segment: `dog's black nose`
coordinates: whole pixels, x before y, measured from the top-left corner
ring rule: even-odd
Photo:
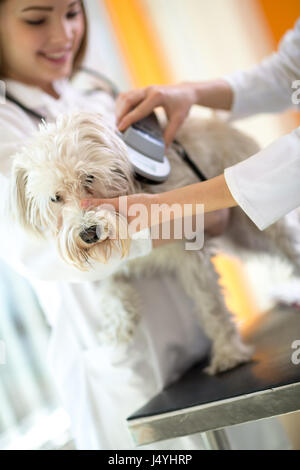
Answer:
[[[94,226],[89,227],[82,231],[79,235],[82,240],[86,243],[89,244],[96,243],[100,238],[100,227],[96,225],[92,225]]]

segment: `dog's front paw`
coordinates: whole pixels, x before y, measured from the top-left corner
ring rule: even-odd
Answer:
[[[232,369],[240,364],[248,362],[252,359],[254,352],[254,347],[244,344],[240,341],[235,340],[234,343],[230,344],[223,345],[222,347],[214,347],[212,358],[208,367],[204,369],[207,374],[212,375]]]
[[[140,320],[140,304],[138,296],[132,287],[126,283],[109,282],[99,291],[101,328],[98,332],[98,337],[101,343],[107,345],[127,344],[131,342],[135,333],[138,324]]]
[[[101,343],[101,344],[115,346],[121,344],[128,344],[132,341],[136,327],[136,322],[129,318],[126,322],[118,322],[118,324],[107,324],[100,330],[98,330],[97,336]]]

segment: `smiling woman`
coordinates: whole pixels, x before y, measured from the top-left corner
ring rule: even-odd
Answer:
[[[28,84],[38,86],[52,96],[58,99],[57,92],[53,89],[52,82],[62,78],[71,77],[81,64],[87,46],[87,25],[86,16],[83,4],[80,0],[57,0],[49,2],[49,0],[8,0],[0,0],[0,77],[18,80]]]

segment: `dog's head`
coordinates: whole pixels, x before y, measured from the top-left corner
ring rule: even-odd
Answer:
[[[96,198],[109,198],[130,194],[134,189],[132,168],[127,155],[126,146],[111,127],[110,128],[100,114],[81,112],[60,116],[55,123],[41,125],[39,131],[32,139],[16,156],[13,166],[11,194],[11,209],[16,221],[28,230],[44,237],[50,232],[56,237],[60,253],[66,261],[82,269],[87,269],[89,259],[107,261],[113,249],[119,249],[124,257],[130,246],[126,235],[127,227],[126,220],[111,210],[101,209],[85,211],[80,208],[80,199],[91,197]]]

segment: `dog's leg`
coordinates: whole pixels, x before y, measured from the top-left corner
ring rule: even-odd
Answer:
[[[129,343],[132,339],[137,325],[140,319],[140,300],[136,291],[123,276],[115,276],[101,282],[101,286],[99,289],[100,315],[101,327],[98,333],[98,337],[102,344],[116,345],[122,343]]]
[[[213,374],[230,369],[241,363],[248,362],[251,358],[254,351],[252,347],[248,346],[243,343],[231,314],[226,307],[223,296],[218,283],[218,276],[211,261],[209,252],[206,248],[201,251],[185,252],[185,256],[181,260],[181,264],[178,273],[185,290],[195,301],[200,323],[208,337],[212,340],[212,355],[210,365],[205,371],[210,374]]]

